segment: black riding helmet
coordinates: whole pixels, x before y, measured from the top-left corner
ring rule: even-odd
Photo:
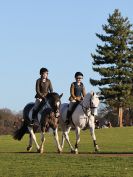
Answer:
[[[48,69],[46,68],[41,68],[40,70],[40,74],[41,76],[44,72],[48,72]]]
[[[80,72],[76,72],[75,74],[75,78],[80,77],[84,78],[83,77],[83,74]]]

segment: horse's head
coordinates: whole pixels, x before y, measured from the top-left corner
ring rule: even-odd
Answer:
[[[52,128],[54,131],[58,126],[59,122],[58,118],[55,117],[55,113],[53,112],[51,108],[47,108],[44,112],[43,119],[41,120],[42,128],[45,129],[45,133],[46,132],[50,129],[48,128]]]
[[[91,91],[91,93],[87,93],[87,94],[84,98],[83,103],[84,107],[90,109],[91,110],[91,114],[96,115],[97,115],[97,109],[99,105],[100,101],[99,103],[99,98],[97,94],[95,92]]]
[[[63,92],[60,96],[58,93],[52,92],[53,93],[48,93],[47,97],[46,97],[52,109],[55,114],[55,117],[59,117],[60,115],[60,110],[61,100],[60,100],[63,94]]]
[[[90,107],[93,108],[97,108],[99,105],[99,99],[97,94],[93,92],[91,92],[91,98]]]
[[[90,104],[91,112],[94,116],[97,115],[97,110],[100,102],[99,99],[98,95],[92,91],[91,94]]]

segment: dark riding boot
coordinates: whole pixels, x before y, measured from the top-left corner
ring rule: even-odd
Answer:
[[[38,111],[33,109],[32,118],[31,125],[33,125],[34,124],[37,117],[37,115]]]
[[[33,108],[32,118],[31,125],[35,124],[35,123],[37,119],[37,115],[38,113],[46,103],[46,99],[44,98],[40,103],[36,109]]]
[[[65,123],[68,125],[70,124],[72,112],[69,110],[67,111],[67,115]]]
[[[75,102],[71,108],[71,110],[68,110],[67,113],[67,118],[65,122],[68,126],[69,125],[72,119],[72,115],[75,110],[77,106],[80,102],[78,101],[76,102]]]

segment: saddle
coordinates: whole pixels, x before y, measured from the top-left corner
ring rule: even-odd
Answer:
[[[72,120],[72,115],[76,108],[80,102],[81,101],[78,101],[74,103],[70,111],[68,108],[67,114],[67,118],[65,122],[68,126]],[[69,106],[69,105],[68,104],[68,106]]]
[[[73,105],[71,111],[71,115],[72,115],[76,108],[80,102],[81,101],[76,101]]]

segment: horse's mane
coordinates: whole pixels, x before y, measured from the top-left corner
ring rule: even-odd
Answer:
[[[48,99],[53,96],[54,98],[55,96],[59,97],[59,94],[55,92],[50,92],[52,93],[48,93],[46,97]]]

